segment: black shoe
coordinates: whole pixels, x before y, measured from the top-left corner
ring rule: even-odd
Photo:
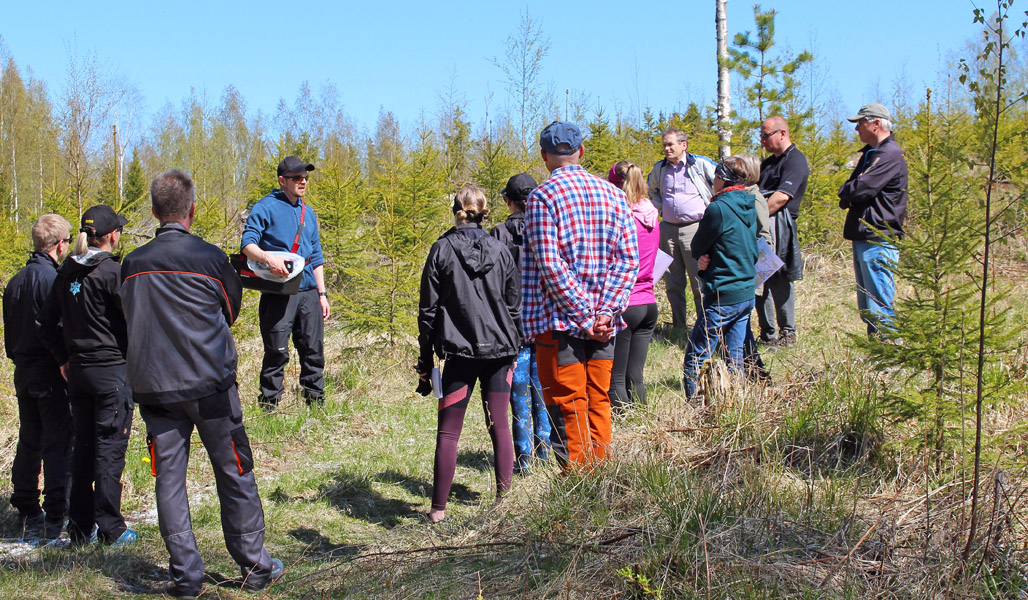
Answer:
[[[47,541],[51,541],[59,539],[66,522],[65,518],[55,519],[51,519],[48,514],[44,520],[44,524],[41,533],[41,537]]]
[[[324,406],[324,395],[315,395],[304,392],[302,395],[304,399],[306,406],[311,407],[313,406],[322,407]]]
[[[44,513],[41,512],[31,516],[22,516],[19,525],[19,532],[21,540],[28,542],[35,542],[41,538],[44,529],[45,523]]]
[[[254,583],[248,576],[244,581],[242,587],[247,590],[254,591],[258,591],[264,589],[279,579],[284,573],[284,564],[279,558],[272,558],[271,563],[272,567],[270,576],[266,579],[259,583]]]
[[[200,593],[200,591],[184,590],[178,587],[174,583],[170,583],[163,592],[167,595],[182,600],[196,600]]]
[[[262,394],[257,397],[258,406],[264,411],[267,412],[272,412],[276,410],[279,401],[279,397],[275,397],[271,398],[265,396]]]

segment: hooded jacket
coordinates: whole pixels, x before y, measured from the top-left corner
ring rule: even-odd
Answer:
[[[59,365],[67,363],[80,367],[95,366],[112,366],[124,364],[127,341],[126,327],[120,299],[120,268],[117,257],[111,253],[91,247],[85,254],[69,256],[60,266],[50,293],[37,318],[43,342]]]
[[[8,357],[19,367],[45,367],[54,368],[58,367],[54,358],[43,343],[36,317],[48,297],[57,274],[57,263],[47,252],[35,251],[30,257],[25,267],[10,279],[3,293],[3,313],[5,346]]]
[[[861,157],[850,177],[838,190],[839,208],[848,209],[843,232],[844,238],[853,241],[864,241],[894,236],[900,238],[904,235],[903,224],[906,214],[908,177],[908,169],[902,150],[895,141],[893,135],[889,135],[876,149],[866,145],[861,149]]]
[[[510,214],[504,222],[492,228],[490,235],[505,245],[513,258],[520,277],[521,255],[521,250],[524,244],[525,216],[524,212]]]
[[[740,185],[725,189],[714,197],[706,211],[693,238],[691,248],[693,257],[697,259],[706,254],[710,254],[710,264],[704,272],[702,290],[705,305],[725,305],[736,304],[752,299],[754,295],[755,264],[758,256],[756,240],[757,234],[755,199],[753,195],[744,191]]]
[[[491,237],[479,224],[465,224],[450,229],[431,247],[422,275],[419,312],[419,372],[426,372],[433,363],[433,352],[443,358],[454,356],[483,359],[503,358],[516,355],[521,347],[520,322],[521,295],[514,261],[506,247]]]

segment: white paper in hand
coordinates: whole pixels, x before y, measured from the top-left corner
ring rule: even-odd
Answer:
[[[305,265],[305,260],[300,256],[293,253],[282,251],[268,251],[265,253],[279,257],[285,262],[288,273],[286,276],[278,276],[273,274],[266,263],[257,261],[248,257],[247,262],[248,268],[256,275],[262,279],[281,283],[291,280],[302,272]]]

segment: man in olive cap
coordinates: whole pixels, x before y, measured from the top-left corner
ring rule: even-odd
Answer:
[[[894,316],[893,304],[895,288],[890,266],[898,262],[898,250],[893,240],[900,239],[904,233],[902,227],[906,215],[908,171],[903,152],[893,137],[891,115],[886,107],[876,102],[863,106],[849,121],[853,123],[861,141],[865,143],[854,171],[838,192],[840,208],[848,210],[844,227],[844,238],[852,242],[854,267],[857,286],[858,308],[867,327],[868,336],[877,334],[879,324],[888,324]]]
[[[285,251],[300,255],[305,261],[299,293],[292,295],[262,293],[259,306],[259,323],[265,352],[261,371],[259,404],[267,410],[274,410],[283,391],[284,371],[289,359],[288,344],[290,336],[299,355],[300,371],[299,381],[304,399],[308,405],[321,405],[324,401],[323,371],[324,367],[323,337],[324,323],[331,314],[324,278],[323,259],[317,218],[313,210],[303,201],[309,174],[316,167],[293,156],[283,159],[277,169],[279,187],[256,203],[249,214],[241,240],[241,252],[248,257],[267,264],[274,275],[285,276],[287,271],[283,260],[268,252]]]

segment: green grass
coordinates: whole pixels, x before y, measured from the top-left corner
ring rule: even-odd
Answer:
[[[307,408],[295,393],[296,365],[287,368],[287,392],[277,412],[268,415],[254,405],[261,349],[255,322],[256,299],[248,297],[236,334],[240,355],[240,390],[266,516],[268,549],[287,564],[286,576],[268,591],[253,595],[229,584],[204,586],[204,598],[845,598],[913,598],[953,596],[1014,597],[1025,590],[1026,536],[1023,409],[1009,402],[990,414],[983,521],[996,528],[987,555],[979,544],[964,579],[950,580],[966,522],[967,472],[954,454],[946,475],[929,475],[916,449],[919,424],[884,422],[879,407],[884,393],[898,391],[901,379],[873,372],[846,342],[846,333],[860,331],[846,257],[811,257],[806,280],[798,284],[799,345],[766,356],[775,383],[766,387],[731,382],[707,407],[688,403],[679,388],[685,335],[662,327],[652,346],[646,372],[649,403],[615,419],[611,458],[591,472],[561,475],[553,464],[537,464],[529,477],[516,477],[510,493],[497,504],[490,443],[479,402],[473,402],[466,418],[446,522],[432,527],[423,519],[430,502],[437,411],[433,400],[414,395],[413,347],[386,348],[374,337],[353,337],[335,324],[328,329],[328,397],[324,408]],[[137,417],[127,459],[123,508],[143,540],[127,550],[98,547],[0,554],[0,595],[4,598],[149,598],[167,581],[166,554],[155,520],[154,498],[141,421]],[[230,581],[239,573],[224,547],[212,473],[198,438],[194,438],[188,479],[194,528],[209,574]],[[16,412],[8,364],[0,372],[0,465],[9,470],[14,451]],[[1024,357],[1013,357],[1004,375],[1024,384]],[[0,510],[3,535],[13,535],[15,516],[6,504]],[[1016,304],[1011,318],[1023,319],[1024,305]],[[0,496],[10,495],[10,483],[2,482]]]

